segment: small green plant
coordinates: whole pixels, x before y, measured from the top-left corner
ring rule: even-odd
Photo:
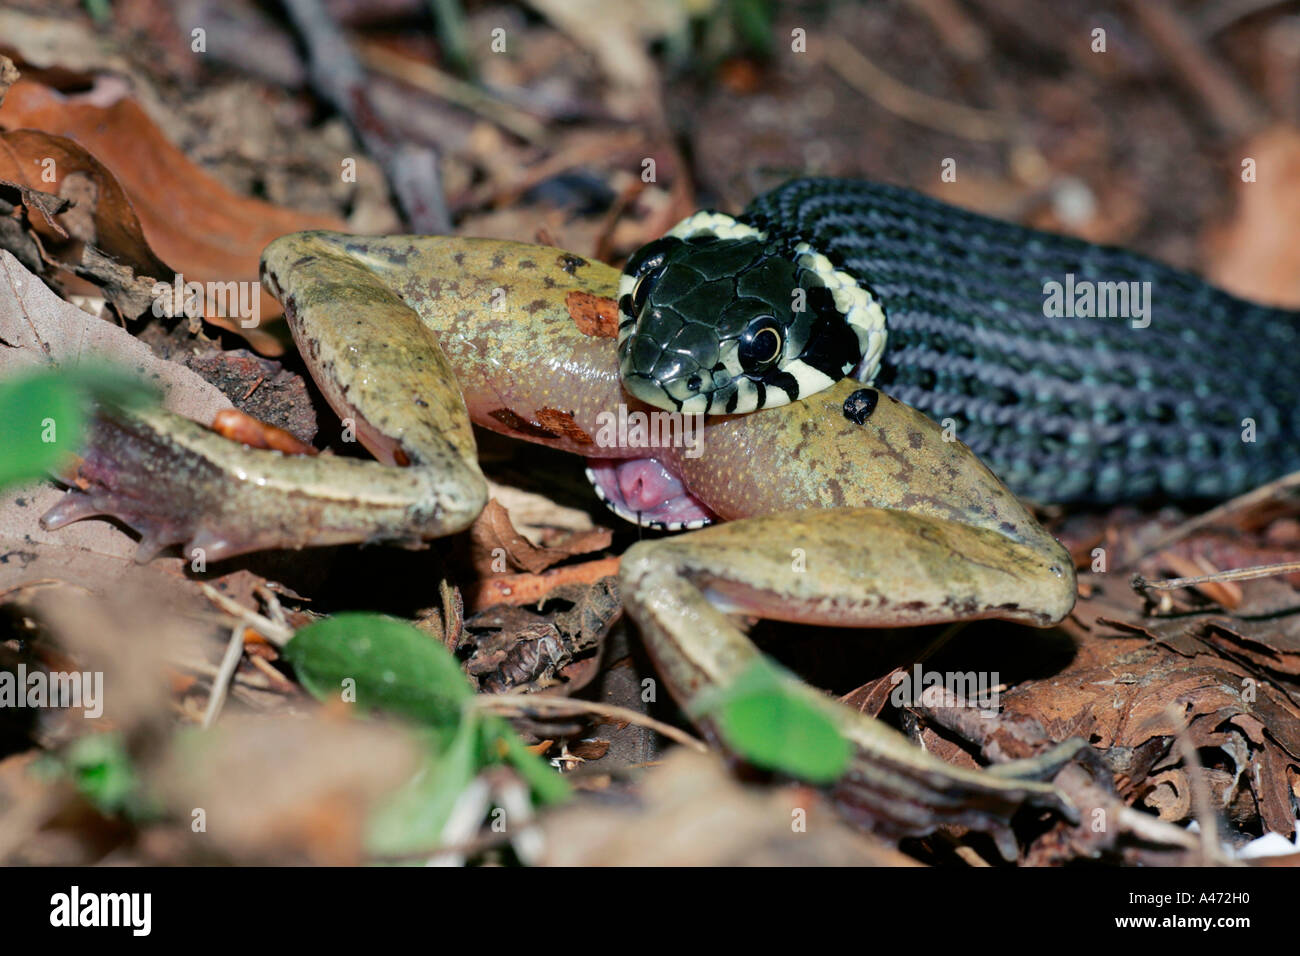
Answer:
[[[695,715],[711,717],[727,746],[757,766],[779,771],[813,783],[829,783],[839,778],[846,769],[852,754],[851,746],[837,729],[829,702],[822,701],[786,672],[764,658],[759,658],[731,684],[706,697],[695,710]]]
[[[455,658],[430,636],[405,622],[378,614],[354,612],[336,615],[298,630],[283,651],[304,686],[320,701],[341,701],[400,716],[419,725],[426,744],[424,763],[414,777],[373,817],[369,842],[372,853],[398,855],[436,846],[457,799],[481,771],[493,765],[509,764],[529,786],[537,803],[553,803],[568,796],[569,784],[531,752],[504,719],[483,713],[472,705],[475,695]]]
[[[153,392],[128,373],[105,365],[87,365],[70,369],[44,368],[0,381],[0,488],[42,477],[58,471],[80,447],[91,405],[95,401],[129,407],[147,400]]]

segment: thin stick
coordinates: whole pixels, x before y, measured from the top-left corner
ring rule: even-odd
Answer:
[[[1125,805],[1119,812],[1119,821],[1128,831],[1141,839],[1160,844],[1176,846],[1191,850],[1199,849],[1201,845],[1196,836],[1179,827]]]
[[[1293,499],[1300,488],[1300,472],[1289,474],[1236,497],[1182,523],[1148,545],[1136,560],[1166,548],[1172,544],[1189,536],[1194,531],[1226,521],[1237,514],[1251,510],[1264,503],[1279,504],[1284,494]]]
[[[708,753],[708,748],[703,742],[679,729],[636,711],[615,705],[569,698],[548,697],[536,694],[509,693],[505,694],[481,695],[474,698],[474,705],[485,711],[503,716],[540,711],[546,711],[561,716],[576,716],[584,714],[597,714],[649,728],[677,742],[700,752]]]
[[[200,590],[211,601],[278,647],[283,647],[293,636],[294,632],[292,628],[277,623],[262,615],[243,606],[206,583],[200,583]]]
[[[532,116],[492,96],[479,87],[452,76],[427,63],[416,61],[396,53],[375,41],[360,41],[357,47],[362,63],[366,68],[419,89],[477,114],[500,126],[515,135],[535,145],[543,145],[550,139],[546,127]]]
[[[1000,142],[1012,139],[1014,132],[1013,120],[1005,114],[953,103],[915,90],[883,71],[841,37],[833,36],[826,39],[827,53],[825,63],[850,85],[890,112],[919,125],[976,141]]]
[[[201,725],[205,730],[213,725],[223,706],[228,694],[229,687],[243,653],[243,636],[245,628],[241,622],[232,627],[227,647],[213,684]]]
[[[1208,575],[1151,581],[1135,574],[1131,583],[1136,590],[1172,590],[1209,583],[1250,580],[1290,573],[1300,572],[1300,561],[1283,563],[1216,572]]]
[[[620,562],[618,557],[598,559],[574,565],[567,565],[536,574],[526,572],[509,575],[496,575],[468,586],[463,592],[467,609],[472,613],[499,604],[522,606],[539,601],[559,586],[573,584],[592,584],[604,577],[617,574]]]
[[[1171,704],[1166,710],[1166,715],[1176,726],[1175,743],[1185,766],[1190,787],[1192,804],[1200,828],[1201,848],[1205,861],[1221,864],[1227,862],[1220,848],[1216,816],[1212,806],[1206,772],[1191,741],[1189,729],[1182,713]]]
[[[1269,120],[1243,82],[1208,47],[1179,11],[1165,0],[1129,0],[1129,7],[1146,36],[1170,64],[1176,76],[1201,100],[1211,120],[1230,136],[1244,139],[1264,127]]]

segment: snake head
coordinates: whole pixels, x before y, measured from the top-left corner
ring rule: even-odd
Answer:
[[[850,277],[805,245],[769,241],[763,232],[718,213],[700,213],[684,221],[667,235],[644,246],[627,263],[619,288],[620,323],[618,341],[621,377],[626,391],[650,405],[680,413],[730,414],[783,405],[825,390],[869,359],[873,375],[884,343],[884,315],[876,301]]]

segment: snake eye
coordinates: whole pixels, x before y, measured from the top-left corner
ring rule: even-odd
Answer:
[[[738,353],[741,364],[745,371],[751,373],[764,370],[780,357],[783,345],[782,337],[772,316],[766,315],[754,319],[740,336]]]

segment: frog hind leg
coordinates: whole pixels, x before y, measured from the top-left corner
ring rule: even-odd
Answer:
[[[620,574],[624,600],[674,698],[690,713],[718,690],[732,683],[761,656],[729,614],[833,626],[900,626],[997,617],[1044,627],[1065,617],[1074,603],[1074,576],[1064,549],[1035,549],[990,531],[932,517],[874,508],[839,508],[750,518],[672,538],[637,543],[624,557]],[[896,730],[849,707],[833,704],[834,720],[855,751],[847,770],[831,788],[832,798],[847,816],[874,829],[900,836],[925,834],[944,824],[958,824],[992,834],[1005,855],[1015,850],[1007,823],[1022,804],[1050,807],[1073,819],[1074,810],[1053,785],[1034,779],[1055,768],[1037,760],[998,765],[997,774],[955,767],[914,746]],[[799,683],[798,690],[827,705],[826,697]]]

